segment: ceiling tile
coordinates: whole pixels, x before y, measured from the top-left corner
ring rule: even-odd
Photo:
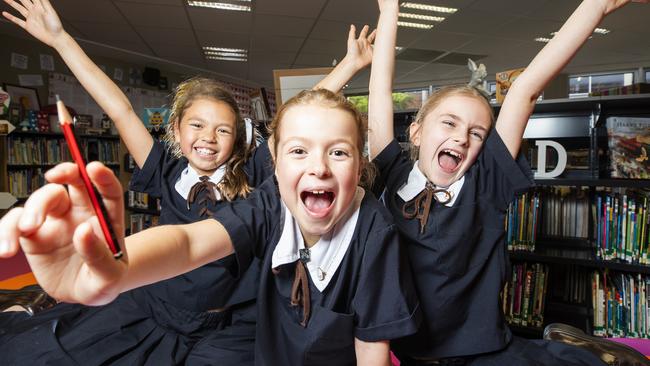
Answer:
[[[326,1],[324,0],[274,0],[263,0],[261,1],[256,1],[253,10],[255,14],[267,14],[284,16],[288,16],[308,18],[312,19],[317,18],[320,11],[323,5]]]
[[[192,23],[194,29],[198,31],[226,32],[235,33],[249,33],[251,30],[253,14],[247,12],[229,11],[215,9],[195,8],[188,8],[188,12],[189,18]]]
[[[53,7],[64,21],[76,21],[119,24],[125,24],[126,21],[116,5],[111,0],[95,0],[91,1],[69,0],[59,0],[54,3]]]
[[[347,44],[346,40],[337,41],[319,40],[309,38],[305,43],[301,50],[301,53],[311,53],[315,54],[328,55],[332,57],[343,58],[347,52]]]
[[[270,15],[255,15],[251,31],[255,34],[260,34],[286,36],[296,36],[298,35],[307,36],[314,24],[314,20],[305,18],[304,18]]]
[[[184,0],[115,0],[115,2],[122,2],[137,3],[155,5],[170,5],[182,7],[187,2]]]
[[[241,48],[250,50],[250,35],[243,33],[214,32],[206,31],[196,31],[196,34],[198,41],[200,47],[208,46],[234,48]]]
[[[324,20],[320,19],[315,25],[310,35],[310,38],[324,40],[346,42],[350,27],[350,23],[341,22]],[[356,30],[356,36],[358,36],[364,25],[355,24]],[[375,28],[371,28],[371,31]]]
[[[327,55],[321,54],[315,54],[302,52],[296,59],[296,64],[306,65],[310,67],[332,67],[333,58],[328,57]]]
[[[367,24],[375,27],[379,13],[378,5],[376,0],[356,0],[352,1],[346,0],[329,0],[326,7],[321,15],[321,19],[325,20],[342,22],[356,24]]]
[[[251,51],[260,52],[280,52],[297,53],[303,43],[304,38],[296,37],[265,35],[252,35]]]
[[[545,0],[519,0],[515,1],[509,0],[492,0],[488,1],[476,1],[466,8],[469,10],[479,12],[489,16],[493,14],[506,15],[515,15],[519,16],[524,15],[534,15],[541,8],[545,6]]]
[[[172,28],[187,29],[191,29],[190,23],[185,12],[184,8],[176,6],[164,5],[155,5],[139,3],[116,2],[115,4],[131,24],[141,26],[162,26]]]
[[[181,46],[194,46],[195,50],[198,50],[197,46],[198,44],[193,32],[188,29],[180,29],[157,27],[136,27],[136,30],[145,41],[150,44],[157,43],[163,43],[172,46],[178,45]]]

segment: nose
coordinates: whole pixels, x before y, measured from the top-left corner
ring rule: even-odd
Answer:
[[[325,177],[329,175],[330,171],[326,154],[313,154],[311,159],[309,169],[310,167],[310,174],[319,177]]]
[[[201,139],[204,141],[209,142],[215,142],[216,140],[216,135],[217,135],[216,131],[208,130],[207,130],[201,135]]]
[[[462,146],[466,145],[469,139],[468,136],[469,131],[458,131],[454,136],[453,138],[454,142],[455,142]]]

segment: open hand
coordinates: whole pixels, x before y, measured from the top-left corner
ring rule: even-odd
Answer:
[[[368,24],[364,26],[359,34],[358,39],[356,36],[356,27],[351,24],[348,36],[347,45],[347,53],[345,57],[349,59],[355,66],[359,70],[364,68],[372,62],[373,49],[372,45],[375,39],[376,31],[374,31],[368,35],[369,28]]]
[[[0,257],[9,257],[17,252],[20,245],[39,284],[53,297],[65,302],[77,302],[89,305],[101,305],[111,301],[121,292],[120,281],[126,273],[128,264],[126,254],[119,260],[115,260],[106,243],[89,198],[86,192],[77,166],[72,163],[61,163],[46,173],[46,177],[50,183],[34,192],[25,203],[24,208],[16,208],[7,213],[0,222]],[[87,166],[88,173],[102,197],[120,244],[124,248],[123,228],[124,216],[122,192],[121,185],[110,169],[95,161]]]
[[[2,12],[2,15],[10,21],[24,29],[33,36],[42,42],[53,48],[58,37],[64,33],[60,19],[48,0],[20,0],[20,2],[13,0],[3,0],[9,5],[17,11],[22,17],[18,17],[6,12]]]

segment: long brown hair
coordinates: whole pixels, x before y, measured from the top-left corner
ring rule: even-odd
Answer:
[[[185,112],[196,99],[210,99],[225,103],[232,110],[236,117],[235,126],[235,140],[232,153],[225,164],[226,168],[224,176],[218,187],[222,195],[226,200],[231,201],[239,197],[246,197],[251,191],[243,167],[250,154],[250,149],[246,142],[246,128],[236,101],[226,87],[214,79],[202,77],[193,77],[179,84],[174,92],[171,105],[171,111],[164,139],[173,155],[179,159],[182,155],[180,147],[175,138],[175,131],[179,130],[181,121]]]
[[[420,125],[423,123],[428,114],[440,105],[446,99],[453,96],[464,96],[474,98],[481,101],[490,112],[491,122],[493,126],[495,118],[493,110],[486,98],[479,90],[474,87],[464,84],[462,85],[452,85],[443,87],[433,92],[429,98],[425,102],[419,110],[413,123]],[[417,160],[419,153],[419,147],[411,143],[410,146],[410,156],[412,160]],[[409,135],[410,126],[406,128]]]
[[[374,165],[370,162],[365,151],[365,144],[368,128],[367,121],[357,109],[342,94],[337,94],[325,89],[318,89],[314,90],[303,90],[283,104],[279,109],[275,117],[268,127],[268,131],[270,138],[274,142],[272,148],[275,156],[277,156],[277,142],[280,138],[279,133],[279,127],[282,120],[287,111],[294,106],[305,105],[318,105],[326,108],[339,109],[350,114],[355,122],[357,129],[357,148],[360,160],[360,180],[359,184],[366,188],[370,187],[374,179],[376,172]]]

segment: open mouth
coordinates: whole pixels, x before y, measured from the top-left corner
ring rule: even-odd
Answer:
[[[310,214],[316,217],[322,217],[326,215],[330,210],[332,206],[333,202],[335,198],[335,194],[331,191],[319,190],[313,190],[309,191],[304,191],[299,195],[302,201],[304,206]]]
[[[447,173],[451,173],[455,172],[459,168],[461,164],[464,159],[464,155],[456,151],[449,149],[444,149],[438,154],[438,158],[439,166]]]

